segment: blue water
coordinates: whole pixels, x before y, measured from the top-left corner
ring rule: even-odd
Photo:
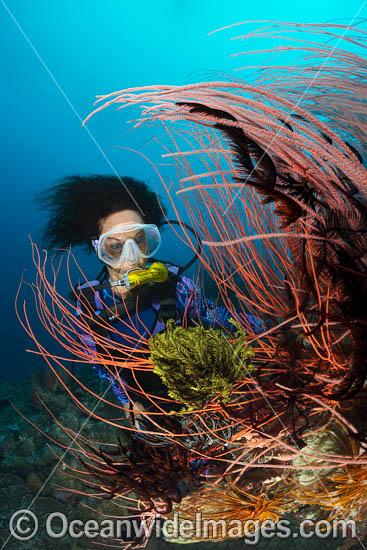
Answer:
[[[35,348],[20,326],[14,313],[14,299],[23,269],[27,280],[32,281],[34,277],[28,234],[37,242],[39,230],[45,217],[31,204],[31,194],[44,188],[48,182],[70,174],[112,173],[111,165],[116,172],[146,180],[153,186],[159,183],[149,165],[138,157],[113,147],[120,145],[140,149],[152,133],[148,130],[124,135],[129,128],[124,124],[129,117],[126,111],[116,114],[112,109],[93,118],[88,125],[90,135],[80,122],[91,110],[95,95],[129,87],[153,84],[182,84],[196,80],[198,72],[213,71],[231,72],[238,63],[238,59],[228,59],[229,54],[244,49],[239,42],[229,41],[236,32],[228,31],[208,36],[209,31],[242,20],[268,19],[307,22],[322,22],[338,18],[348,24],[356,15],[367,16],[366,5],[359,0],[309,0],[305,2],[252,2],[236,0],[171,0],[128,2],[121,0],[59,0],[5,1],[0,0],[0,43],[1,75],[0,97],[1,137],[1,198],[3,235],[1,239],[1,301],[3,312],[0,319],[3,345],[0,376],[19,380],[26,376],[28,367],[39,365],[40,358],[26,353],[26,347]],[[90,277],[100,271],[96,260],[81,254],[77,257]],[[31,294],[26,292],[33,327],[37,328],[36,316],[31,304]],[[250,48],[261,47],[261,42],[253,41]]]

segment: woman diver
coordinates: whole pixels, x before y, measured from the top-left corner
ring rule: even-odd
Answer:
[[[165,216],[158,197],[144,182],[128,177],[94,175],[89,177],[74,176],[68,177],[38,195],[39,206],[51,214],[43,232],[44,241],[50,247],[66,248],[81,245],[89,252],[94,251],[105,266],[95,280],[85,282],[76,287],[77,304],[76,315],[86,320],[85,310],[94,312],[94,322],[87,321],[93,333],[101,332],[101,319],[104,323],[103,333],[113,344],[125,344],[140,335],[142,339],[163,331],[167,320],[174,317],[180,323],[184,317],[188,324],[196,321],[205,326],[231,330],[233,326],[227,320],[234,316],[225,308],[205,299],[192,280],[181,274],[193,261],[181,268],[172,264],[157,263],[153,258],[161,244],[160,226],[164,224]],[[99,376],[110,381],[113,392],[121,403],[128,406],[130,401],[125,390],[134,391],[132,381],[118,380],[103,366],[95,366]],[[80,330],[80,337],[92,355],[97,345],[90,332],[84,334]],[[261,326],[253,316],[247,315],[247,321],[255,332],[261,331]],[[155,375],[144,373],[144,384],[159,384]],[[139,350],[139,339],[134,349]],[[106,329],[106,324],[111,327],[111,332]]]

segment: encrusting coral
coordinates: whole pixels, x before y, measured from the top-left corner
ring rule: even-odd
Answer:
[[[367,507],[367,479],[366,456],[362,451],[359,441],[353,437],[340,422],[334,421],[328,428],[306,438],[307,446],[303,449],[301,454],[293,460],[293,465],[301,467],[294,475],[295,484],[290,492],[295,500],[301,505],[307,505],[319,508],[328,519],[357,519],[362,520],[366,517]],[[353,460],[354,463],[336,465],[335,458],[341,461],[343,457],[347,460]],[[304,465],[309,467],[303,470]],[[320,469],[320,465],[325,467]]]
[[[176,325],[175,320],[169,320],[164,333],[156,335],[148,341],[151,353],[150,359],[155,365],[154,372],[159,375],[166,386],[170,397],[185,404],[189,410],[204,406],[219,394],[221,401],[225,403],[230,400],[233,387],[236,382],[252,371],[254,367],[249,361],[254,355],[253,349],[247,345],[246,334],[236,322],[231,320],[232,324],[238,329],[234,335],[234,340],[225,335],[222,331],[211,328],[195,327],[185,328]]]
[[[333,473],[324,481],[298,492],[298,498],[301,503],[316,506],[327,513],[326,517],[330,520],[337,519],[353,519],[361,521],[365,520],[367,511],[367,469],[365,464],[357,464],[353,465],[349,465],[342,469],[338,470]]]

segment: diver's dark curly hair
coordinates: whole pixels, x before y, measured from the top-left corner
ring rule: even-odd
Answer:
[[[145,223],[152,223],[159,226],[164,220],[164,210],[160,204],[158,195],[150,190],[144,182],[130,177],[121,177],[102,175],[94,175],[85,177],[76,175],[64,178],[48,189],[38,194],[36,200],[38,207],[49,212],[50,217],[42,233],[43,244],[47,247],[66,247],[78,245],[84,246],[89,252],[93,250],[90,239],[100,234],[99,221],[109,215],[122,210],[134,210],[141,215]]]

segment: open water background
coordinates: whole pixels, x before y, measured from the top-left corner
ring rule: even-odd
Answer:
[[[14,308],[15,295],[23,270],[27,281],[34,279],[29,236],[37,242],[44,217],[31,203],[32,194],[44,189],[49,182],[73,174],[112,173],[112,168],[121,175],[130,175],[147,181],[161,191],[159,182],[149,164],[140,157],[115,147],[129,147],[148,153],[155,162],[159,161],[158,151],[146,146],[153,133],[148,129],[126,133],[132,127],[125,124],[134,114],[125,110],[117,114],[114,109],[109,109],[90,120],[87,131],[80,122],[92,109],[95,96],[129,87],[168,83],[178,85],[199,80],[206,72],[215,71],[233,74],[233,69],[243,64],[241,58],[229,58],[230,53],[263,47],[262,40],[252,40],[249,44],[230,40],[242,27],[207,36],[210,31],[241,21],[256,20],[272,20],[306,22],[324,22],[337,19],[348,24],[357,14],[362,17],[367,15],[366,4],[358,0],[309,0],[305,2],[275,1],[250,2],[242,0],[169,0],[130,2],[119,0],[0,0],[0,98],[1,218],[2,222],[0,288],[3,313],[0,317],[0,333],[3,340],[0,376],[20,380],[27,376],[27,369],[38,365],[40,359],[25,352],[30,343],[16,319]],[[100,270],[96,259],[78,254],[77,258],[90,278]],[[256,57],[257,64],[266,61],[268,53]],[[38,324],[30,303],[32,322]]]

